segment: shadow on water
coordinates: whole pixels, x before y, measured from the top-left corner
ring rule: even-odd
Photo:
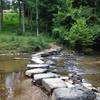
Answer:
[[[26,65],[28,61],[26,60],[13,60],[14,57],[10,56],[0,56],[0,100],[13,100],[13,97],[21,93],[21,88],[18,87],[20,84],[25,78],[24,73],[25,65]]]

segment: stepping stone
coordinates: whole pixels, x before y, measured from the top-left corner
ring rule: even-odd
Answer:
[[[100,100],[100,93],[96,93],[96,100]]]
[[[50,78],[46,79],[43,79],[42,81],[42,85],[45,89],[51,93],[54,89],[62,87],[66,87],[66,85],[64,81],[59,78]]]
[[[43,57],[55,54],[59,53],[62,49],[61,47],[54,47],[56,48],[47,49],[42,52],[37,53],[32,55],[32,57],[37,57],[35,56],[41,57],[42,56]]]
[[[75,87],[71,88],[59,88],[55,89],[52,95],[51,100],[95,100],[96,96],[96,94],[94,92],[82,87]]]
[[[33,68],[49,68],[50,65],[48,64],[28,64],[27,67],[28,68],[32,69]]]
[[[76,86],[74,85],[69,82],[65,82],[67,87],[69,88],[74,87]]]
[[[25,73],[25,75],[29,76],[29,77],[33,75],[31,74],[38,74],[46,72],[48,70],[46,68],[42,69],[43,68],[39,68],[35,69],[27,70]]]
[[[39,52],[37,53],[32,55],[32,57],[37,57],[35,56],[41,57],[42,54],[44,54],[44,52]]]
[[[83,86],[91,90],[93,89],[93,88],[92,84],[88,83],[82,83]]]
[[[60,78],[65,81],[68,81],[69,77],[65,76],[61,76]]]
[[[46,52],[52,55],[52,54],[56,54],[60,52],[62,49],[61,47],[56,47],[54,48],[53,48],[45,50],[45,52]]]
[[[45,64],[56,65],[56,64],[54,61],[50,60],[49,60],[45,62],[47,63]]]
[[[61,76],[59,75],[54,73],[48,72],[49,73],[37,74],[34,75],[34,79],[35,81],[47,78],[56,78]]]
[[[31,61],[33,61],[35,63],[39,64],[43,64],[45,62],[43,61],[38,57],[32,57]]]

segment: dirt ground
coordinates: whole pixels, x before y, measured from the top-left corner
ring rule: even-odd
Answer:
[[[38,87],[33,85],[32,86],[31,79],[26,79],[26,80],[21,83],[23,84],[20,84],[20,85],[22,89],[20,90],[22,90],[20,95],[17,95],[16,98],[15,96],[13,100],[49,100],[48,96]]]

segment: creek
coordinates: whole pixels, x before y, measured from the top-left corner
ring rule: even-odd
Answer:
[[[0,56],[0,100],[13,100],[13,97],[18,96],[20,93],[21,95],[22,88],[20,86],[21,82],[27,78],[25,76],[24,73],[26,67],[26,63],[27,65],[29,61],[24,59],[18,60],[19,59],[15,60],[14,61],[15,56]],[[71,54],[69,55],[67,55],[61,59],[61,61],[56,65],[65,71],[65,73],[70,72],[74,72],[78,74],[82,75],[82,76],[85,80],[86,81],[87,81],[94,85],[92,86],[99,87],[100,87],[100,56],[78,56]]]

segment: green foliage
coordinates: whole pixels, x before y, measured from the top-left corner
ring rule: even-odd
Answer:
[[[98,19],[98,20],[92,20],[91,22],[91,16],[93,15],[92,12],[93,14],[93,9],[88,5],[88,1],[85,2],[79,1],[80,3],[78,4],[76,2],[78,1],[72,0],[61,0],[63,1],[58,0],[60,1],[60,4],[58,6],[58,13],[53,15],[56,16],[53,19],[53,31],[52,31],[54,36],[56,37],[54,38],[59,38],[62,42],[63,43],[68,46],[72,47],[76,47],[76,45],[80,45],[77,47],[79,48],[79,46],[83,47],[85,47],[90,46],[94,44],[94,41],[99,33],[100,33],[100,27],[99,29],[100,25],[99,24],[99,19],[96,17],[94,18]],[[79,5],[77,7],[76,4]]]
[[[44,35],[43,36],[41,35],[37,37],[38,36],[30,36],[26,37],[28,36],[23,36],[9,35],[5,35],[1,34],[0,37],[0,50],[3,51],[11,51],[15,52],[13,51],[18,52],[31,52],[35,50],[38,50],[43,49],[48,47],[49,43],[56,41],[55,40],[48,36]]]
[[[81,20],[77,20],[77,22],[73,24],[70,30],[71,31],[66,32],[65,35],[65,39],[70,41],[71,46],[72,45],[76,45],[75,44],[76,41],[80,41],[81,45],[85,45],[83,46],[87,45],[91,45],[93,42],[95,35],[92,31],[92,29],[87,26],[85,21],[80,19]]]
[[[84,48],[93,46],[95,44],[100,44],[99,40],[100,34],[100,0],[94,0],[96,1],[90,0],[37,0],[37,5],[39,17],[38,22],[39,20],[39,29],[40,33],[44,33],[49,33],[49,35],[54,37],[61,42],[66,45],[72,47],[76,47],[78,45],[77,47],[79,48]],[[9,45],[5,42],[3,42],[1,46],[3,45],[5,49],[6,47],[10,50],[12,49],[16,49],[19,51],[25,52],[26,51],[32,51],[32,49],[40,49],[46,46],[49,42],[45,42],[48,41],[47,37],[50,38],[47,35],[45,39],[45,34],[43,38],[42,36],[37,37],[35,36],[34,38],[34,34],[36,30],[36,0],[18,0],[22,2],[23,2],[24,6],[25,19],[25,23],[26,33],[18,33],[19,26],[21,27],[21,25],[19,25],[19,20],[18,17],[19,17],[17,13],[4,13],[4,28],[3,33],[6,34],[15,35],[9,38],[9,36],[4,38],[1,38],[2,41],[8,41]],[[17,0],[14,0],[12,4],[12,8],[17,12],[18,6],[18,2],[15,1]],[[22,35],[22,37],[16,37],[16,33],[18,35]]]

